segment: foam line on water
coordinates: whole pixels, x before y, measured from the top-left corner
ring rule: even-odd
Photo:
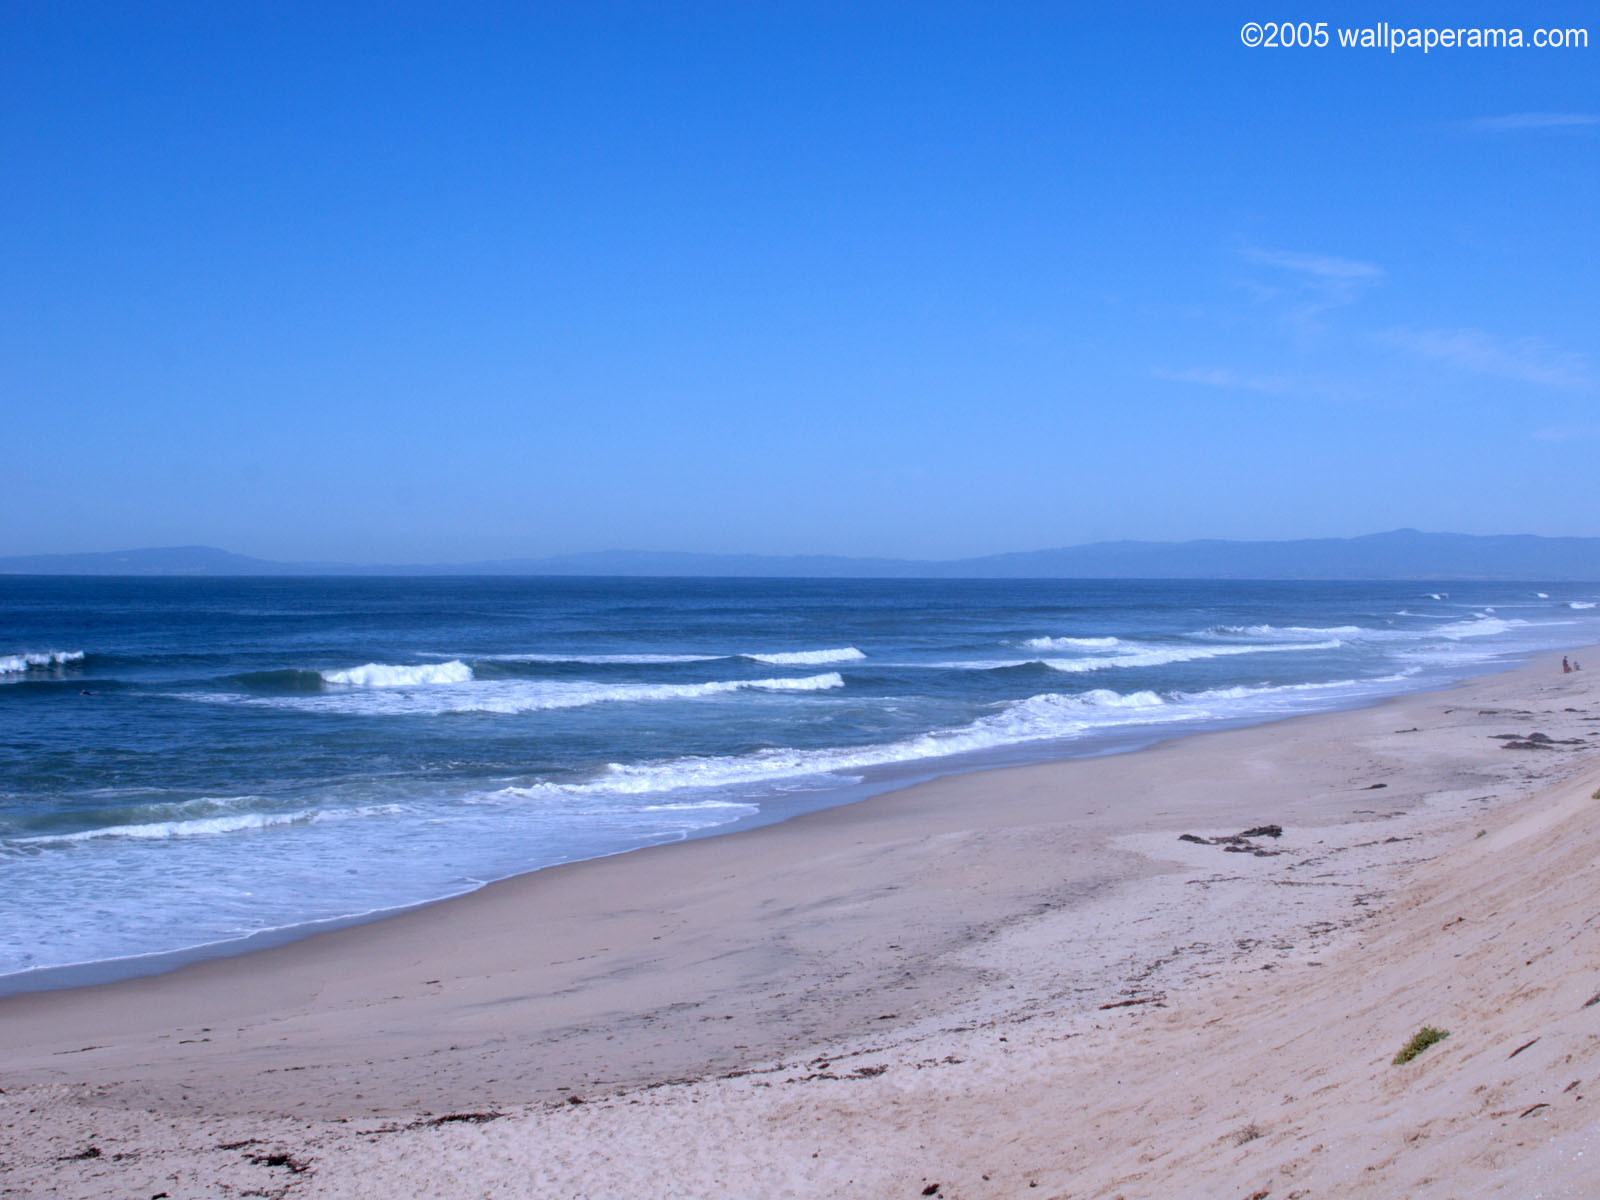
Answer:
[[[13,847],[40,847],[54,845],[66,845],[110,839],[125,839],[139,841],[159,841],[253,831],[332,820],[347,820],[375,816],[397,815],[403,811],[401,806],[389,804],[347,809],[307,809],[290,812],[250,812],[182,820],[116,825],[72,832],[5,839],[4,844]]]
[[[482,662],[519,662],[549,664],[565,663],[599,665],[659,665],[717,661],[735,656],[730,655],[621,653],[611,654],[517,653],[501,653],[470,656]]]
[[[1243,645],[1144,647],[1102,658],[1042,660],[1046,666],[1058,671],[1077,673],[1114,668],[1142,668],[1233,656],[1280,652],[1311,652],[1338,648],[1342,643],[1337,638],[1311,643],[1270,643]]]
[[[466,683],[473,679],[473,671],[460,659],[443,663],[415,665],[399,665],[372,663],[350,668],[327,670],[319,672],[325,683],[337,686],[382,688]]]
[[[1115,636],[1093,637],[1046,637],[1029,638],[1017,644],[1026,648],[1041,650],[1088,649],[1105,649],[1120,645],[1122,640]]]
[[[830,665],[863,660],[868,656],[855,646],[810,650],[771,652],[732,652],[720,654],[614,653],[519,652],[450,656],[458,658],[470,658],[484,662],[519,662],[549,664],[638,665],[664,665],[737,659],[759,662],[767,665],[788,666]]]
[[[939,669],[986,671],[1006,670],[1027,666],[1041,666],[1067,673],[1085,673],[1109,669],[1151,667],[1223,657],[1292,651],[1312,652],[1336,648],[1344,644],[1338,638],[1312,643],[1263,643],[1240,645],[1197,644],[1172,646],[1160,646],[1121,641],[1117,652],[1089,657],[1067,659],[1043,658],[980,659],[898,663],[885,665]]]
[[[85,651],[64,651],[52,650],[43,652],[25,652],[0,656],[0,675],[22,673],[32,670],[47,669],[81,661],[85,658]]]
[[[825,665],[863,660],[867,657],[864,652],[852,646],[839,648],[801,651],[762,653],[744,653],[741,657],[768,665],[791,666]]]
[[[1432,635],[1454,640],[1463,638],[1489,636],[1506,633],[1514,627],[1526,625],[1526,621],[1515,619],[1506,619],[1480,614],[1470,619],[1448,623],[1431,631]]]
[[[687,757],[635,764],[613,763],[595,781],[557,786],[558,790],[574,794],[632,794],[739,785],[800,778],[993,749],[1023,743],[1066,739],[1108,728],[1226,718],[1246,712],[1252,704],[1273,712],[1317,696],[1381,687],[1404,677],[1394,675],[1376,679],[1228,688],[1192,693],[1161,694],[1147,690],[1123,693],[1101,688],[1078,694],[1044,693],[1002,705],[999,710],[965,725],[867,746],[818,749],[770,748],[739,756]]]
[[[184,699],[315,711],[378,715],[441,714],[458,713],[515,714],[582,707],[598,703],[682,701],[746,692],[767,693],[807,693],[843,688],[846,681],[836,672],[808,676],[716,681],[679,684],[611,684],[588,681],[532,680],[477,681],[468,686],[420,687],[410,690],[390,686],[297,695],[255,696],[227,693],[181,693]]]
[[[1317,626],[1277,626],[1269,624],[1257,624],[1248,626],[1226,625],[1215,626],[1205,632],[1205,636],[1241,636],[1271,638],[1340,637],[1360,635],[1376,631],[1353,625],[1344,625],[1323,627]]]

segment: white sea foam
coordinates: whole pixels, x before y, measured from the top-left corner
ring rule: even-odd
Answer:
[[[1536,598],[1543,599],[1548,599],[1550,598],[1548,593],[1540,592],[1535,593]]]
[[[333,820],[357,819],[362,817],[395,815],[405,811],[396,805],[376,805],[347,809],[310,809],[288,812],[248,812],[191,819],[108,826],[62,834],[52,834],[6,839],[7,844],[14,846],[43,846],[80,843],[111,839],[153,841],[212,836]]]
[[[713,661],[733,656],[723,655],[680,654],[578,654],[504,653],[471,656],[481,661],[494,662],[520,662],[553,664],[566,663],[582,664],[655,665]]]
[[[1243,636],[1273,638],[1292,638],[1359,635],[1368,631],[1359,626],[1347,625],[1328,627],[1296,626],[1274,626],[1267,623],[1248,626],[1217,626],[1206,633],[1230,636]]]
[[[590,654],[529,652],[525,653],[501,653],[463,656],[486,662],[519,662],[557,664],[563,663],[609,665],[659,665],[714,661],[740,658],[769,665],[792,666],[824,665],[863,660],[868,656],[854,646],[804,651],[759,653],[697,654],[631,653]]]
[[[1034,665],[1042,665],[1043,660],[1035,657],[1023,658],[993,659],[969,659],[922,661],[896,661],[883,664],[888,667],[909,669],[985,671],[1006,669]]]
[[[316,711],[377,715],[428,715],[456,713],[515,714],[582,707],[599,703],[691,700],[746,691],[769,692],[813,692],[845,687],[844,680],[837,672],[808,676],[677,684],[611,684],[588,681],[535,680],[503,680],[475,681],[469,686],[401,690],[396,688],[350,689],[304,695],[255,696],[236,694],[190,694],[186,699]]]
[[[761,654],[747,653],[740,657],[770,665],[789,666],[824,665],[862,660],[868,656],[854,647],[843,648]]]
[[[689,828],[720,824],[759,812],[759,806],[748,801],[705,797],[654,802],[618,801],[618,793],[603,793],[597,789],[540,783],[532,785],[510,785],[484,795],[467,803],[502,805],[507,803],[522,804],[534,800],[546,814],[559,805],[561,817],[628,822],[640,814],[701,814],[709,820],[694,821]]]
[[[934,669],[989,671],[1035,665],[1069,673],[1083,673],[1108,669],[1148,667],[1231,656],[1294,651],[1309,652],[1336,648],[1344,644],[1338,639],[1327,639],[1317,642],[1288,643],[1171,645],[1165,646],[1118,641],[1118,653],[1078,658],[1042,658],[976,659],[897,663],[888,665]]]
[[[1580,610],[1592,609],[1596,607],[1596,601],[1579,601],[1576,600],[1567,602],[1570,609]]]
[[[1187,695],[1179,694],[1180,699],[1201,702],[1236,700],[1267,700],[1277,697],[1291,697],[1297,694],[1364,689],[1368,690],[1384,685],[1403,681],[1420,673],[1421,668],[1415,666],[1387,675],[1357,679],[1353,678],[1329,681],[1255,686],[1237,685]]]
[[[1426,596],[1431,599],[1438,601],[1442,601],[1448,599],[1450,593],[1427,593]]]
[[[892,742],[859,747],[806,750],[779,747],[733,757],[689,757],[639,764],[611,764],[602,777],[590,783],[563,786],[562,790],[576,794],[636,794],[690,788],[716,787],[827,774],[864,767],[940,757],[1026,741],[1066,737],[1099,723],[1128,721],[1130,713],[1163,711],[1167,703],[1157,694],[1146,691],[1123,695],[1107,689],[1077,695],[1045,694],[1006,704],[1002,710],[959,728],[933,731]]]
[[[1279,652],[1310,652],[1337,648],[1342,644],[1337,638],[1317,642],[1287,643],[1280,642],[1250,645],[1166,646],[1143,646],[1110,656],[1098,658],[1040,660],[1051,669],[1071,673],[1080,673],[1115,668],[1143,668],[1223,657]]]
[[[1129,693],[1098,689],[1077,695],[1046,693],[1005,704],[996,712],[959,727],[861,747],[806,750],[781,747],[728,757],[688,757],[635,764],[612,763],[601,777],[589,783],[560,786],[557,790],[570,794],[636,794],[792,780],[1040,741],[1062,740],[1109,728],[1215,720],[1259,710],[1266,712],[1299,711],[1314,697],[1377,689],[1406,677],[1400,674],[1375,679],[1280,685],[1240,686],[1193,693],[1173,693],[1165,696],[1146,690]]]
[[[83,660],[85,656],[84,651],[47,651],[22,653],[0,656],[0,675],[19,673],[34,669],[43,669]]]
[[[1072,649],[1076,648],[1093,649],[1111,648],[1120,644],[1120,638],[1113,636],[1103,637],[1037,637],[1025,640],[1019,644],[1029,649],[1049,650]]]
[[[734,810],[752,814],[760,810],[757,806],[733,801],[711,800],[687,801],[689,802],[651,804],[638,806],[631,811],[640,812],[680,812]]]
[[[373,663],[351,668],[321,671],[320,675],[326,683],[340,686],[382,688],[423,686],[466,683],[473,679],[472,669],[459,659],[442,663],[409,666]]]
[[[1504,633],[1515,627],[1524,625],[1528,623],[1519,619],[1507,619],[1479,614],[1470,619],[1449,623],[1431,631],[1434,635],[1453,640],[1472,637],[1488,636]]]

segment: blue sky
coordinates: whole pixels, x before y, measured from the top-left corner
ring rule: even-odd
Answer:
[[[1600,17],[1587,5],[1451,6],[1450,26],[1594,27],[1589,50],[1245,48],[1240,25],[1276,15],[1256,5],[876,4],[44,5],[4,0],[0,71],[0,392],[9,455],[0,479],[0,554],[203,543],[274,558],[441,562],[610,548],[954,556],[1124,538],[1345,536],[1391,528],[1600,535]],[[1344,25],[1438,23],[1441,6],[1388,3],[1284,14]]]

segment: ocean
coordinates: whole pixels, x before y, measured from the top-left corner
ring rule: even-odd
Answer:
[[[162,968],[189,952],[220,953],[472,890],[488,881],[560,863],[747,827],[948,772],[1126,749],[1185,733],[1355,705],[1481,672],[1533,652],[1600,642],[1600,588],[1574,584],[576,579],[143,579],[0,577],[0,992],[85,977],[44,969],[95,963],[96,978]]]

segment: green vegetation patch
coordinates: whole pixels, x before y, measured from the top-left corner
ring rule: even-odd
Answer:
[[[1418,1030],[1397,1054],[1393,1060],[1393,1065],[1401,1065],[1410,1061],[1434,1044],[1448,1037],[1449,1032],[1430,1026],[1424,1026]]]

